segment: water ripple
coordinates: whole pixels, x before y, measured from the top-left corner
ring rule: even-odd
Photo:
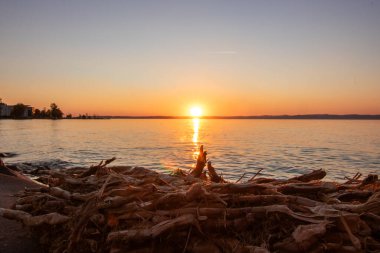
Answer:
[[[86,166],[96,164],[101,160],[116,156],[115,165],[143,166],[167,172],[174,168],[190,169],[195,164],[196,152],[200,144],[204,144],[209,153],[209,158],[213,164],[227,179],[236,180],[244,173],[252,175],[263,167],[262,176],[275,176],[281,178],[286,178],[315,169],[323,168],[328,171],[328,179],[343,180],[345,176],[353,176],[357,171],[363,174],[378,173],[380,168],[380,121],[299,120],[199,120],[197,128],[197,138],[194,139],[194,122],[190,120],[118,120],[96,121],[66,120],[59,121],[37,120],[15,121],[0,121],[0,133],[1,153],[14,153],[19,155],[5,158],[7,162],[16,163],[30,162],[39,166]]]

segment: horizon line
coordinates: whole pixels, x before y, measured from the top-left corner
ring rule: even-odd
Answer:
[[[191,116],[179,116],[157,115],[152,115],[144,116],[140,115],[136,116],[126,115],[111,116],[107,115],[101,115],[87,116],[90,117],[97,117],[118,119],[180,119],[192,119],[196,118],[201,119],[380,119],[380,114],[297,114],[293,115],[285,114],[280,115],[254,115],[244,116],[240,115],[228,116],[201,116],[197,117]]]

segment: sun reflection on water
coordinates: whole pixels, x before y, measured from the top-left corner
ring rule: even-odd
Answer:
[[[193,157],[196,159],[199,153],[198,146],[199,129],[200,127],[200,119],[198,118],[194,118],[192,119],[193,123],[193,134],[192,141],[194,145],[194,148]]]
[[[199,124],[200,122],[199,118],[194,118],[193,121],[193,138],[192,140],[194,144],[197,144],[198,142]]]

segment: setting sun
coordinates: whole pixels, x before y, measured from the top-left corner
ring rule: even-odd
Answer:
[[[198,117],[202,116],[202,108],[197,106],[198,107],[194,107],[190,108],[190,115],[193,117]]]

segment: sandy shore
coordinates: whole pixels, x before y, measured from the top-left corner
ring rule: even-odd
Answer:
[[[23,227],[21,223],[16,221],[10,220],[0,217],[0,253],[38,253],[43,252],[36,241],[32,239],[30,233],[26,227]],[[19,177],[7,175],[0,173],[0,207],[5,208],[10,208],[14,203],[16,199],[13,195],[26,187],[35,187],[39,185],[30,180],[21,176]]]

